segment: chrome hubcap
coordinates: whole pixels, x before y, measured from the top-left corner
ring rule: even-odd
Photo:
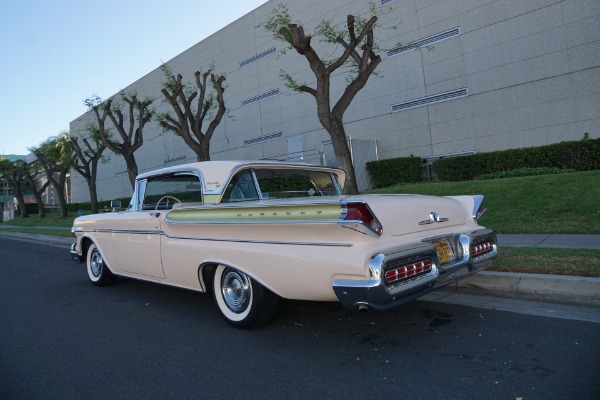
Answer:
[[[101,273],[102,269],[103,261],[102,257],[98,251],[94,251],[91,257],[90,263],[91,263],[90,267],[91,271],[94,276],[95,277],[99,277]]]
[[[224,272],[222,280],[221,289],[222,296],[225,303],[230,310],[236,313],[241,313],[248,307],[251,295],[251,288],[249,280],[246,275],[234,270],[228,269]]]

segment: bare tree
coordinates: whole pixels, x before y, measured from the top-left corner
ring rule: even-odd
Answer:
[[[225,90],[223,84],[225,76],[216,76],[211,69],[203,73],[195,71],[195,88],[182,83],[182,77],[179,73],[176,77],[167,65],[163,64],[161,68],[166,77],[166,81],[161,92],[173,109],[174,116],[169,113],[159,115],[159,125],[181,137],[188,146],[196,153],[198,161],[210,161],[210,142],[215,130],[220,123],[226,111],[223,95]],[[216,95],[207,93],[209,76],[211,85]],[[205,121],[213,117],[205,131],[203,126]],[[211,111],[217,108],[216,114],[211,116]]]
[[[16,162],[12,162],[8,159],[0,158],[0,174],[8,183],[12,187],[18,206],[21,219],[22,218],[27,218],[28,214],[24,198],[25,181],[18,161]]]
[[[50,138],[38,146],[29,150],[35,155],[47,177],[54,187],[56,197],[58,198],[61,218],[68,218],[67,204],[65,195],[66,179],[72,165],[73,156],[67,131],[58,136]]]
[[[94,112],[97,119],[99,136],[106,147],[115,153],[122,156],[125,161],[130,182],[133,190],[135,184],[135,179],[138,174],[138,167],[134,155],[135,151],[139,149],[143,144],[143,131],[145,124],[151,120],[155,112],[149,108],[154,99],[150,98],[139,100],[136,94],[126,94],[122,91],[120,95],[125,105],[110,99],[104,102],[97,96],[92,96],[84,101],[84,104]],[[117,140],[113,140],[107,132],[106,122],[107,116],[118,133]]]
[[[106,146],[100,137],[99,130],[95,125],[88,125],[88,131],[90,135],[88,138],[70,137],[71,145],[75,156],[73,168],[86,180],[90,194],[91,210],[93,214],[98,213],[98,203],[96,183],[98,166],[98,163],[103,159],[102,154],[106,148]],[[109,135],[108,130],[105,130],[105,135]]]
[[[42,195],[49,185],[50,185],[51,181],[46,179],[43,183],[40,184],[40,175],[44,174],[38,161],[27,165],[24,161],[22,165],[24,179],[27,187],[33,194],[37,204],[38,210],[38,217],[43,219],[46,215],[45,210],[45,206],[42,199]]]
[[[281,4],[271,14],[263,26],[274,35],[276,39],[286,42],[308,61],[310,68],[316,79],[315,87],[299,84],[288,74],[282,71],[282,76],[288,88],[311,95],[316,99],[318,119],[331,138],[337,161],[340,167],[346,171],[345,192],[349,194],[358,193],[354,169],[343,123],[344,114],[357,94],[365,85],[381,61],[381,57],[375,53],[376,48],[373,30],[378,19],[372,6],[370,18],[366,19],[352,15],[347,16],[344,30],[337,29],[330,21],[323,21],[316,27],[315,32],[322,42],[339,46],[343,51],[336,60],[326,60],[319,55],[312,46],[312,36],[306,34],[302,25],[292,23],[287,7]],[[341,67],[350,67],[347,73],[347,85],[339,98],[332,107],[331,90],[331,75]]]

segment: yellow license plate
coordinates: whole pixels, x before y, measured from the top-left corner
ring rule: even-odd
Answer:
[[[454,255],[452,249],[449,244],[448,241],[442,241],[438,242],[435,242],[434,244],[438,254],[438,256],[440,263],[444,263],[454,258]]]

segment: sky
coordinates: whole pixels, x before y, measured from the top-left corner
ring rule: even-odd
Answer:
[[[192,46],[263,4],[267,0],[230,0],[225,3],[203,0],[107,0],[97,1],[65,0],[21,0],[17,1],[1,1],[0,7],[0,154],[29,154],[28,148],[38,145],[47,139],[69,129],[69,123],[87,111],[82,100],[96,94],[103,98],[109,97]]]

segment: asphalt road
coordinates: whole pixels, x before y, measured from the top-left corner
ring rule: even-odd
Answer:
[[[336,303],[285,302],[278,318],[270,326],[254,331],[243,331],[228,327],[207,295],[122,278],[114,287],[98,288],[89,283],[84,268],[69,261],[67,249],[2,238],[0,242],[0,399],[196,399],[200,398],[315,399],[599,399],[600,391],[600,324],[447,304],[416,301],[392,312],[349,313]]]

